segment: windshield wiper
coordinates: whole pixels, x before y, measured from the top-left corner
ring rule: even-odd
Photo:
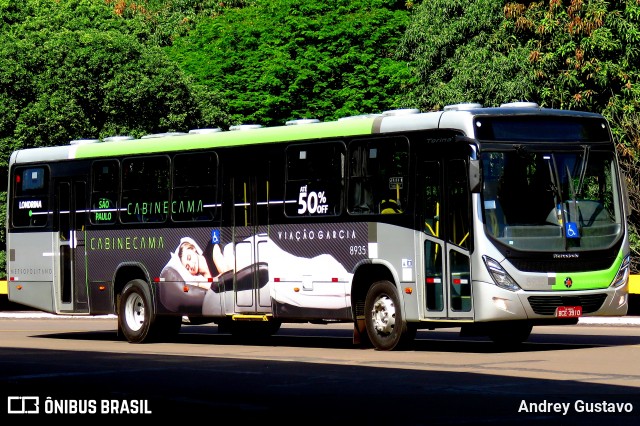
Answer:
[[[583,153],[579,178],[578,186],[577,191],[577,195],[583,196],[582,195],[583,186],[587,168],[590,150],[590,147],[586,145],[583,145]]]
[[[550,184],[554,197],[554,209],[556,209],[557,218],[560,226],[562,226],[563,221],[562,212],[562,197],[561,190],[559,184],[559,177],[555,160],[555,156],[551,155],[544,155],[542,159],[546,160],[549,168],[550,178]]]
[[[569,210],[568,221],[571,220],[571,213],[573,212],[575,215],[574,221],[578,221],[580,214],[578,206],[575,188],[573,182],[573,178],[570,170],[568,164],[565,163],[566,172],[567,174],[568,184],[571,196],[571,203],[573,206],[573,210]]]

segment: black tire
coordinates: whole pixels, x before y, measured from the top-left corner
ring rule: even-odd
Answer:
[[[489,338],[498,345],[507,347],[520,345],[528,339],[532,330],[532,325],[528,323],[523,323],[515,322],[513,323],[506,323],[493,326],[489,333]]]
[[[144,343],[164,339],[174,338],[180,330],[181,324],[181,316],[156,316],[155,309],[152,300],[150,288],[146,282],[142,280],[137,279],[129,282],[123,289],[118,306],[118,328],[126,340],[131,343]]]
[[[365,318],[367,334],[371,343],[376,350],[408,349],[415,339],[416,327],[409,326],[405,323],[401,306],[396,287],[390,281],[379,281],[372,285],[367,294],[365,301]]]

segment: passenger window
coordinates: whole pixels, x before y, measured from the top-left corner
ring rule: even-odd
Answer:
[[[150,156],[124,159],[122,163],[122,182],[121,211],[120,218],[123,223],[158,223],[166,221],[170,210],[169,201],[169,158],[165,156]]]
[[[116,222],[118,209],[119,171],[119,162],[115,160],[95,161],[92,166],[92,184],[91,205],[90,220],[92,224],[112,224]]]
[[[286,151],[286,158],[287,164],[285,189],[286,193],[285,214],[290,217],[328,216],[341,214],[343,201],[345,149],[344,143],[337,141],[333,142],[293,145],[289,146]]]
[[[44,167],[29,167],[27,168],[16,168],[13,175],[13,188],[15,196],[13,201],[12,212],[12,222],[15,227],[43,227],[48,223],[49,201],[49,176],[48,169]]]
[[[354,141],[349,145],[349,170],[348,211],[352,214],[394,214],[403,213],[407,207],[408,161],[408,140],[403,137],[394,137],[358,140]]]
[[[172,220],[177,222],[190,221],[209,221],[215,217],[216,208],[218,157],[214,152],[198,152],[200,153],[179,154],[174,157],[173,164],[173,187],[170,210]]]

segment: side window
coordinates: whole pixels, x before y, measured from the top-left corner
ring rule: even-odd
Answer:
[[[318,216],[339,215],[342,210],[342,197],[344,182],[345,144],[340,141],[333,142],[292,145],[286,149],[286,171],[285,194],[286,199],[285,208],[285,214],[290,217],[301,216]]]
[[[91,186],[92,184],[90,221],[94,224],[112,224],[116,222],[118,209],[119,171],[119,164],[117,160],[101,160],[93,163],[91,171],[92,175]]]
[[[146,156],[144,157],[128,158],[122,161],[122,180],[121,211],[120,218],[123,223],[157,223],[166,221],[170,210],[169,193],[169,172],[170,168],[169,156]]]
[[[180,222],[185,221],[207,221],[215,218],[216,206],[218,158],[215,153],[209,152],[199,153],[179,154],[174,157],[173,164],[173,187],[170,211],[172,220]]]
[[[16,168],[13,173],[13,190],[14,196],[12,208],[12,225],[18,227],[43,227],[47,224],[49,207],[49,170],[43,166],[36,167],[32,166]]]
[[[407,188],[408,180],[408,140],[402,137],[355,140],[349,144],[349,172],[348,211],[352,214],[386,214],[403,213],[407,206],[408,196]]]

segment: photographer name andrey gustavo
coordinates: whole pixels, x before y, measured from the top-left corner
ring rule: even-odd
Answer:
[[[593,402],[579,399],[574,402],[556,402],[544,400],[537,402],[530,402],[524,399],[519,403],[518,413],[557,413],[562,415],[566,415],[570,413],[631,413],[635,410],[633,404],[629,402],[613,402],[604,400]]]

